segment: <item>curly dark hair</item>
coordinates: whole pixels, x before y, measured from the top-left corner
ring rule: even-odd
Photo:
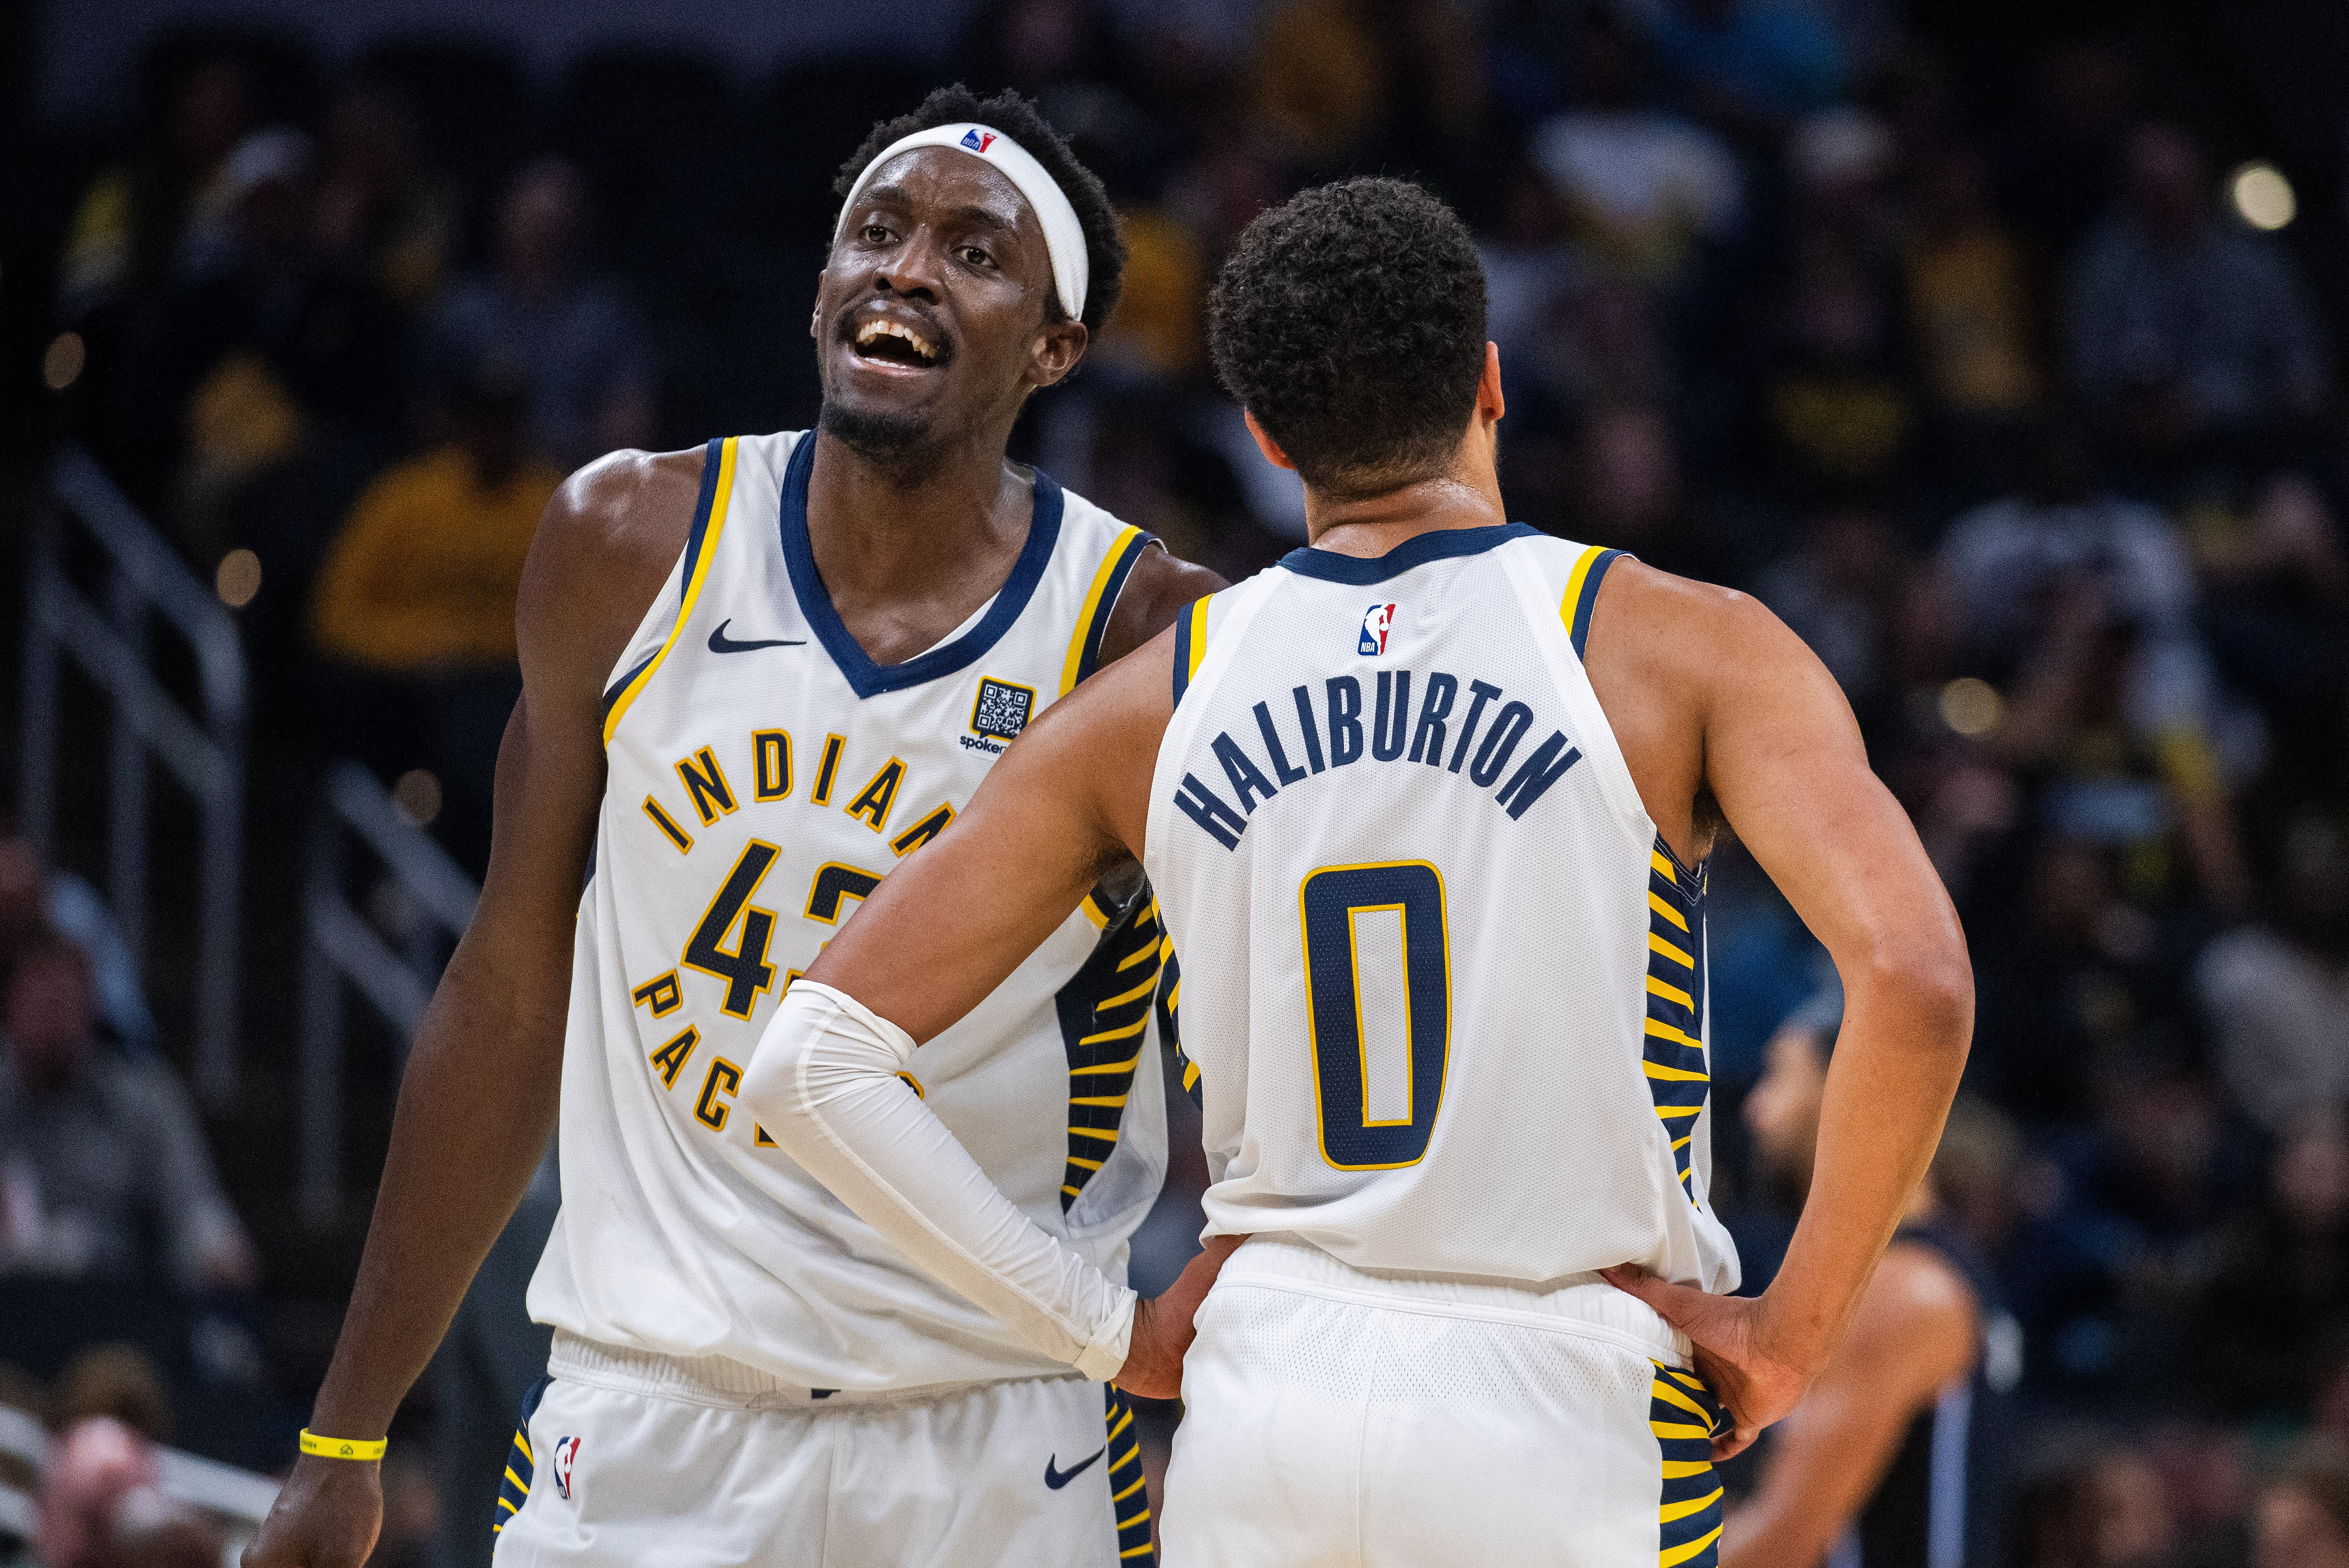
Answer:
[[[1372,495],[1430,477],[1448,464],[1463,435],[1485,363],[1486,303],[1484,273],[1467,229],[1445,204],[1420,186],[1393,179],[1360,177],[1309,190],[1256,217],[1220,271],[1208,306],[1211,349],[1219,377],[1316,489],[1340,495]]]
[[[883,150],[905,136],[936,127],[968,121],[989,126],[1004,133],[1032,155],[1060,186],[1072,206],[1085,238],[1090,272],[1082,320],[1090,331],[1098,332],[1120,298],[1126,251],[1109,197],[1100,179],[1076,157],[1066,139],[1045,119],[1032,101],[1010,89],[982,98],[962,83],[934,89],[912,113],[877,123],[865,139],[843,165],[833,189],[845,201],[864,170]],[[1066,318],[1055,291],[1047,291],[1047,317],[1056,322]]]

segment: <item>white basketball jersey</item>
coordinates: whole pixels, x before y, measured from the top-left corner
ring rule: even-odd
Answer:
[[[1288,1232],[1356,1267],[1543,1282],[1629,1262],[1714,1292],[1735,1286],[1735,1251],[1711,1209],[1702,871],[1679,864],[1647,814],[1579,660],[1592,601],[1613,552],[1559,542],[1522,525],[1422,534],[1376,561],[1303,548],[1250,581],[1193,605],[1176,623],[1175,709],[1157,758],[1143,859],[1182,969],[1168,975],[1188,1086],[1200,1099],[1213,1185],[1205,1198],[1209,1233]]]
[[[732,1099],[776,1000],[893,865],[942,830],[1022,727],[1090,673],[1121,586],[1150,539],[1038,474],[1027,545],[999,593],[936,646],[903,665],[875,665],[845,630],[813,563],[805,514],[815,441],[787,433],[711,442],[692,531],[675,570],[616,669],[606,699],[607,782],[578,924],[561,1099],[563,1208],[528,1295],[533,1317],[604,1345],[686,1357],[724,1357],[809,1389],[876,1390],[1067,1372],[908,1262],[783,1154]],[[1147,1029],[1163,937],[1147,891],[1120,903],[1098,892],[974,1011],[919,1052],[915,1086],[999,1187],[1036,1222],[1122,1279],[1128,1238],[1155,1199],[1165,1163],[1163,1096]]]

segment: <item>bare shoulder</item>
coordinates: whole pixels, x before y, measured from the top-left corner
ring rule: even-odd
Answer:
[[[1877,1367],[1876,1377],[1906,1385],[1918,1397],[1928,1395],[1967,1373],[1973,1364],[1980,1327],[1980,1304],[1967,1282],[1937,1250],[1915,1243],[1897,1240],[1885,1252],[1863,1295],[1849,1334],[1847,1353]]]
[[[670,453],[619,450],[592,462],[566,479],[542,513],[524,569],[516,613],[526,678],[554,679],[567,687],[579,678],[597,686],[626,645],[683,548],[698,499],[705,455],[698,448]]]
[[[1633,559],[1619,559],[1603,580],[1593,609],[1590,642],[1594,658],[1630,660],[1660,675],[1692,678],[1708,685],[1713,676],[1758,657],[1767,658],[1800,650],[1804,645],[1764,604],[1748,593],[1663,572]]]
[[[1144,645],[1169,626],[1184,606],[1229,586],[1217,573],[1178,559],[1160,546],[1145,549],[1130,572],[1103,638],[1101,660],[1106,665]]]

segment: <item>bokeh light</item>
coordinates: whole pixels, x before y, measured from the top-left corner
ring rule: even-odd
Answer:
[[[400,775],[394,787],[393,800],[399,812],[417,827],[428,827],[437,819],[442,808],[443,795],[441,783],[433,772],[420,768],[410,769]]]
[[[250,603],[258,593],[263,579],[262,565],[258,557],[252,550],[241,547],[228,552],[218,563],[215,573],[215,590],[221,601],[232,609],[242,609]]]
[[[2298,207],[2293,189],[2280,170],[2263,160],[2244,163],[2231,175],[2228,188],[2236,211],[2252,228],[2267,232],[2279,231],[2292,222]]]
[[[2003,716],[2003,698],[1988,682],[1968,676],[1952,680],[1942,688],[1939,699],[1939,711],[1944,722],[1956,733],[1971,738],[1986,735],[1996,728]]]

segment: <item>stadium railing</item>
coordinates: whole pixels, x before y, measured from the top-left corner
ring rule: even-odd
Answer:
[[[238,1079],[239,908],[248,677],[237,624],[228,610],[181,560],[84,450],[68,445],[51,465],[49,500],[36,525],[27,576],[19,804],[22,830],[45,855],[54,855],[65,659],[70,659],[108,697],[108,892],[111,912],[135,960],[144,963],[150,872],[148,780],[150,761],[160,763],[194,799],[199,809],[195,1079],[205,1102],[218,1109],[232,1100]],[[177,633],[193,655],[198,699],[191,708],[174,696],[159,675],[150,632],[158,620]],[[77,532],[97,546],[103,561],[102,609],[77,584],[67,562]]]
[[[430,999],[448,950],[471,924],[480,889],[446,851],[406,815],[367,768],[347,759],[331,764],[311,825],[305,868],[303,975],[301,994],[299,1200],[304,1215],[314,1223],[330,1223],[340,1212],[346,1064],[342,1006],[345,985],[355,990],[395,1032],[398,1066],[405,1067],[407,1044]],[[397,947],[354,904],[347,892],[346,846],[353,839],[372,853],[379,876],[371,887],[394,893],[401,936]]]

